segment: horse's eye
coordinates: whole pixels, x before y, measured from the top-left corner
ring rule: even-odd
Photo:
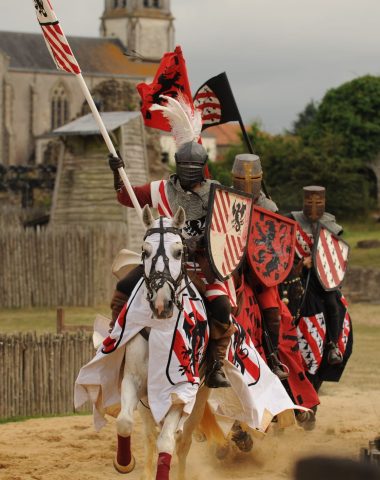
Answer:
[[[172,250],[172,254],[174,259],[177,260],[181,259],[181,258],[183,251],[183,247],[181,246],[174,246]]]
[[[151,256],[152,252],[152,246],[150,244],[146,243],[145,242],[142,246],[143,257],[148,258]]]

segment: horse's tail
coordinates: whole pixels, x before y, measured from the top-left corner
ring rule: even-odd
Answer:
[[[224,434],[208,404],[206,401],[203,417],[200,423],[199,428],[204,434],[206,437],[207,441],[211,443],[215,443],[220,445],[224,445],[226,441]]]

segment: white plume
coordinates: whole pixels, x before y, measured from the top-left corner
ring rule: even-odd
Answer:
[[[194,141],[198,141],[202,128],[202,121],[201,112],[197,109],[193,109],[186,97],[184,95],[180,94],[177,99],[164,95],[160,95],[161,98],[167,101],[166,105],[153,104],[150,108],[151,111],[162,111],[163,116],[169,121],[171,129],[177,148],[188,142]]]

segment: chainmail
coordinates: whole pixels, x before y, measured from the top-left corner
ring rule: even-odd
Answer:
[[[337,235],[341,234],[343,230],[343,227],[336,223],[335,216],[327,212],[325,212],[321,218],[317,221],[325,226],[332,232]],[[313,233],[311,223],[304,214],[303,211],[293,211],[291,213],[294,219],[299,223],[301,227],[306,233],[311,234]]]
[[[195,192],[183,190],[176,175],[171,175],[167,185],[167,194],[170,207],[173,213],[175,213],[180,205],[185,210],[186,216],[186,224],[184,228],[184,234],[186,237],[197,236],[204,233],[203,232],[205,225],[205,219],[209,206],[209,196],[211,184],[220,182],[212,180],[206,180],[202,185],[200,189]]]
[[[275,213],[278,212],[278,208],[275,202],[272,200],[266,197],[266,195],[261,190],[258,198],[255,203],[260,207]]]

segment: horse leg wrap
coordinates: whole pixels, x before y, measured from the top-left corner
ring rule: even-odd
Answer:
[[[157,465],[157,469],[156,480],[169,480],[170,465],[171,463],[172,455],[171,455],[167,453],[159,453],[159,455]]]
[[[118,434],[118,439],[117,452],[116,457],[114,461],[114,466],[116,470],[120,473],[125,473],[123,474],[130,473],[134,469],[135,465],[135,460],[131,453],[131,437],[123,437]]]

